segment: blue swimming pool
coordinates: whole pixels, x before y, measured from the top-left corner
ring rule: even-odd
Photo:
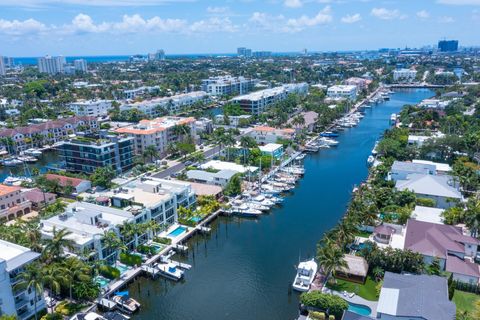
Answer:
[[[369,316],[371,313],[371,309],[367,306],[358,304],[350,303],[349,301],[348,305],[349,304],[348,310],[355,313],[360,314],[358,315]]]
[[[198,223],[198,222],[202,220],[202,217],[196,216],[191,218],[190,219],[190,220]]]
[[[109,283],[110,281],[107,279],[101,276],[97,276],[95,279],[95,282],[100,285],[101,289],[102,288],[106,287]]]
[[[116,268],[121,272],[119,273],[123,274],[129,270],[129,268],[127,266],[119,264],[119,265],[116,266]]]
[[[178,227],[167,235],[171,237],[176,237],[180,235],[181,234],[186,231],[186,227],[180,226]]]

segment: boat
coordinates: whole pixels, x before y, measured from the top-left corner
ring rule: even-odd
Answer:
[[[281,193],[283,191],[278,189],[277,189],[272,186],[269,184],[262,184],[261,187],[261,192],[265,194],[277,195]]]
[[[249,208],[261,211],[267,211],[271,208],[270,207],[257,203],[256,203],[252,201],[247,201],[247,204]]]
[[[128,291],[124,291],[122,292],[117,292],[113,298],[112,299],[117,305],[118,308],[122,311],[130,314],[135,312],[139,309],[141,305],[136,300],[128,296]]]
[[[3,182],[3,184],[11,186],[17,185],[21,185],[23,181],[24,182],[30,183],[34,181],[30,178],[26,177],[22,177],[8,176]]]
[[[397,115],[394,113],[393,113],[390,118],[390,123],[395,124],[397,120]]]
[[[336,146],[340,143],[337,141],[326,137],[322,137],[319,139],[319,143],[320,142],[324,144],[326,144],[330,146]]]
[[[268,206],[270,207],[275,205],[275,202],[274,202],[262,195],[258,195],[256,196],[251,198],[249,202],[259,204],[264,206]]]
[[[380,142],[376,141],[374,147],[371,152],[372,155],[375,156],[378,154],[377,148],[379,143]]]
[[[106,320],[106,318],[94,312],[89,312],[87,313],[79,313],[74,315],[70,320]]]
[[[17,159],[18,158],[11,157],[3,160],[2,163],[5,166],[15,166],[23,164],[23,162],[22,161]]]
[[[172,263],[159,263],[153,266],[164,276],[172,280],[177,281],[183,278],[184,274],[184,271],[182,270],[174,264]]]
[[[24,151],[24,154],[30,156],[36,157],[40,157],[42,155],[42,151],[39,150],[34,148],[30,148],[32,149],[28,149]]]
[[[306,156],[306,154],[302,153],[296,157],[295,160],[303,160]]]
[[[28,163],[34,163],[38,161],[38,159],[32,156],[28,156],[24,155],[25,156],[21,156],[17,157],[17,159],[23,162]]]
[[[292,286],[294,290],[305,292],[309,290],[311,285],[313,282],[318,269],[317,263],[313,260],[304,261],[299,263],[297,269],[297,273],[294,281]]]
[[[103,315],[106,320],[127,320],[131,318],[118,312],[110,311],[111,312],[107,312]]]
[[[368,166],[372,166],[375,161],[375,157],[372,155],[370,155],[367,160],[367,164]]]
[[[262,194],[262,196],[263,196],[268,200],[274,202],[275,204],[279,204],[283,203],[284,199],[280,197],[270,194]]]
[[[339,135],[340,134],[329,131],[325,131],[327,132],[323,132],[319,135],[322,137],[338,137]]]

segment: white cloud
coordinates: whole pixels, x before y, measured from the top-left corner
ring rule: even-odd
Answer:
[[[136,6],[155,6],[167,4],[171,3],[186,2],[193,2],[197,0],[0,0],[0,6],[30,7],[39,7],[51,5],[65,5],[98,6],[121,7]]]
[[[3,34],[16,36],[25,35],[35,35],[40,34],[46,32],[49,28],[44,24],[36,20],[32,19],[22,20],[24,21],[16,20],[8,20],[0,19],[0,34]]]
[[[443,16],[438,19],[438,21],[441,23],[451,23],[455,22],[454,18],[449,16]]]
[[[194,23],[190,26],[189,30],[196,33],[199,32],[236,32],[239,27],[233,24],[231,20],[227,17],[221,18],[217,17],[213,17],[207,20],[202,20]]]
[[[211,6],[207,7],[207,12],[213,14],[223,14],[229,11],[229,8],[227,7],[209,7]]]
[[[284,0],[284,6],[292,8],[298,8],[303,6],[303,4],[301,0]]]
[[[349,15],[349,14],[341,18],[341,21],[344,23],[350,24],[355,23],[361,20],[362,19],[360,14],[359,13],[355,13],[357,14]]]
[[[385,8],[374,8],[371,10],[371,14],[376,17],[383,20],[403,19],[406,18],[406,15],[402,15],[399,10],[395,9],[394,10],[390,10]]]
[[[313,17],[309,17],[305,15],[295,19],[296,18],[288,19],[286,25],[287,29],[285,30],[292,32],[297,32],[302,30],[308,27],[313,27],[319,25],[326,24],[332,21],[333,19],[330,6],[326,6],[325,8],[319,11],[317,15]]]
[[[437,0],[438,3],[450,5],[471,5],[475,6],[480,5],[480,0]]]
[[[430,13],[429,12],[425,10],[421,10],[416,13],[416,16],[421,19],[428,19],[430,17]]]

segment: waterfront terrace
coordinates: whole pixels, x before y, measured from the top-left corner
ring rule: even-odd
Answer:
[[[67,139],[69,135],[79,132],[91,133],[98,130],[98,124],[95,117],[85,116],[81,117],[73,117],[45,122],[46,123],[32,124],[27,126],[10,129],[8,128],[0,129],[0,137],[5,138],[9,138],[12,140],[12,144],[8,146],[9,150],[14,153],[18,153],[27,149],[34,147],[42,147],[47,144],[52,144]]]

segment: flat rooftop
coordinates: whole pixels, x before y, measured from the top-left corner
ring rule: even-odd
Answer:
[[[240,173],[244,173],[250,171],[250,172],[254,172],[258,171],[259,167],[249,166],[245,166],[230,162],[226,162],[218,160],[211,160],[206,163],[201,165],[200,167],[201,169],[205,169],[212,168],[216,170],[230,170],[235,171]]]
[[[32,251],[28,248],[6,241],[0,239],[0,260],[6,261],[7,268],[5,269],[9,272],[39,257],[40,254]]]

